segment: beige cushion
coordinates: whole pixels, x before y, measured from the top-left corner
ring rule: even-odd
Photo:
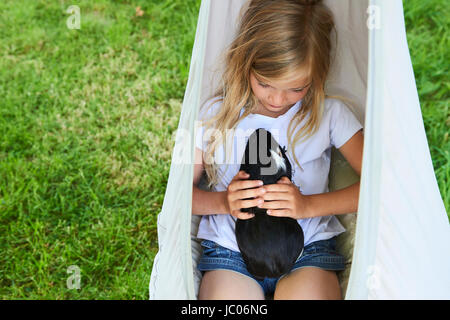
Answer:
[[[347,231],[337,237],[337,251],[344,256],[346,260],[346,269],[338,273],[340,283],[343,297],[345,297],[346,290],[350,273],[353,252],[356,224],[356,213],[348,213],[350,214],[338,215],[336,216]],[[359,181],[359,177],[342,155],[337,149],[333,148],[331,156],[331,163],[329,177],[329,192],[341,189],[351,185]]]

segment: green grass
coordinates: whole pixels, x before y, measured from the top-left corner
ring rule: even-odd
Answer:
[[[0,1],[0,137],[0,264],[0,298],[65,299],[147,299],[150,273],[157,246],[156,218],[162,205],[169,170],[172,147],[171,135],[176,130],[186,83],[200,1],[77,1],[81,11],[81,30],[68,30],[66,10],[72,1]],[[81,290],[68,290],[66,286],[67,268],[75,264],[81,268]],[[139,4],[144,12],[143,16],[137,18],[135,9]]]
[[[150,274],[154,256],[157,250],[156,218],[161,208],[169,171],[173,143],[171,137],[177,127],[188,71],[200,0],[78,1],[81,12],[81,30],[70,30],[65,26],[68,15],[64,12],[73,2],[36,0],[22,1],[5,0],[0,3],[0,165],[0,299],[147,299]],[[411,0],[404,2],[409,42],[434,168],[447,211],[450,207],[449,84],[446,77],[449,66],[449,17],[443,0],[424,1]],[[81,290],[70,290],[66,288],[67,268],[76,264],[81,270]],[[136,18],[137,5],[146,13]]]
[[[450,210],[450,142],[449,138],[450,124],[450,83],[448,79],[448,71],[450,67],[450,15],[445,1],[437,0],[428,1],[408,0],[404,2],[407,37],[415,75],[427,137],[436,176],[442,197],[448,214]]]

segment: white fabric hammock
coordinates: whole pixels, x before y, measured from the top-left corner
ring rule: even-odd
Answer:
[[[419,101],[407,44],[401,0],[329,0],[324,3],[334,12],[338,34],[337,57],[325,88],[328,95],[337,94],[351,99],[356,107],[355,114],[364,126],[364,153],[358,213],[338,216],[348,231],[338,238],[338,248],[348,260],[348,269],[338,274],[345,299],[450,299],[450,230],[448,220],[435,177],[422,119]],[[202,0],[187,86],[177,133],[163,206],[157,222],[159,251],[155,258],[149,286],[150,299],[196,299],[201,275],[195,268],[201,253],[199,242],[195,237],[200,217],[191,215],[194,148],[194,124],[197,119],[199,108],[218,86],[222,64],[220,55],[233,38],[241,10],[248,2],[244,0]],[[358,178],[342,156],[334,149],[330,174],[330,191],[342,188],[355,182]]]

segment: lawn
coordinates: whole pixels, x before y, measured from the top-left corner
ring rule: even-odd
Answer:
[[[172,135],[177,128],[183,95],[187,80],[200,0],[77,1],[81,14],[81,29],[68,29],[66,22],[70,15],[65,11],[74,2],[35,0],[2,0],[0,7],[0,167],[0,299],[148,299],[148,284],[154,256],[157,251],[156,218],[161,208],[169,172],[173,142]],[[450,143],[448,137],[450,123],[448,70],[449,66],[449,15],[444,0],[423,1],[409,0],[404,2],[409,44],[433,163],[441,194],[448,212],[450,205]],[[81,274],[80,290],[67,288],[69,266],[77,266]]]

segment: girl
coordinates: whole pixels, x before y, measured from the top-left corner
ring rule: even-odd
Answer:
[[[197,236],[202,239],[203,255],[197,268],[204,273],[198,299],[260,299],[273,295],[275,299],[341,299],[341,294],[336,271],[345,269],[344,258],[336,252],[335,237],[345,230],[334,215],[358,211],[359,183],[334,192],[327,191],[331,146],[337,147],[357,173],[361,172],[363,143],[362,126],[342,102],[325,96],[324,87],[331,62],[331,32],[334,27],[333,17],[328,8],[318,0],[252,0],[242,19],[237,36],[228,50],[222,88],[218,91],[201,118],[204,119],[202,131],[197,131],[193,193],[193,214],[202,215]],[[305,249],[289,273],[278,278],[254,279],[247,270],[238,249],[234,229],[236,219],[251,219],[252,215],[239,210],[255,206],[268,209],[268,213],[276,217],[290,217],[296,219],[305,232]],[[243,172],[238,172],[246,142],[237,143],[237,133],[246,132],[247,139],[256,128],[263,128],[271,132],[281,146],[285,146],[293,167],[292,181],[284,177],[275,184],[261,186],[258,181],[247,180]],[[202,190],[197,187],[204,169],[212,192]],[[214,134],[208,139],[201,134],[213,130]],[[233,138],[232,144],[228,143],[230,130]]]

